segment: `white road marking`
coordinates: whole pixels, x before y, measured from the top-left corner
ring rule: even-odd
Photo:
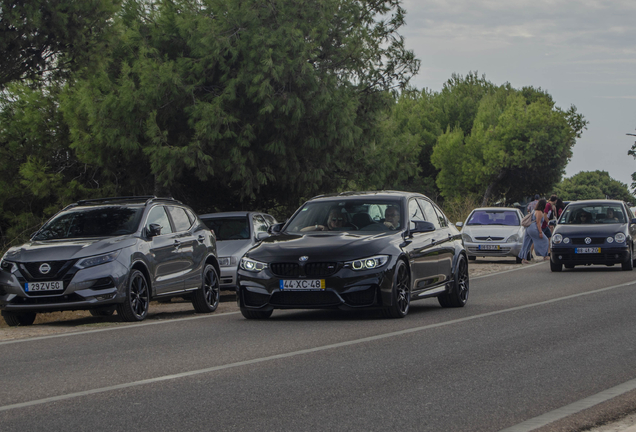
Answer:
[[[67,400],[84,396],[160,382],[198,375],[233,368],[303,355],[333,349],[386,339],[449,325],[466,322],[478,319],[555,303],[589,295],[593,295],[618,288],[636,284],[636,280],[583,293],[575,294],[558,298],[535,303],[448,321],[414,328],[337,343],[286,353],[243,361],[197,370],[126,383],[56,396],[8,405],[0,406],[0,412],[9,410],[34,406],[57,401]]]
[[[528,420],[511,427],[502,430],[499,432],[529,432],[571,415],[577,413],[601,403],[605,402],[615,397],[636,389],[636,378],[624,383],[560,408]]]
[[[100,332],[114,331],[119,330],[172,323],[181,321],[185,321],[208,318],[213,318],[228,315],[237,314],[240,312],[236,311],[234,312],[230,312],[215,314],[208,314],[191,317],[151,321],[135,324],[127,324],[118,326],[99,329],[94,329],[82,331],[43,336],[5,341],[0,342],[0,346],[4,345],[29,342],[54,338],[68,337],[73,336],[82,335]]]

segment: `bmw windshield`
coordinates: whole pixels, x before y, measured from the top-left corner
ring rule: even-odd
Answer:
[[[396,200],[371,200],[365,201],[340,199],[342,200],[308,202],[299,210],[287,224],[285,228],[285,232],[296,233],[314,231],[387,231],[391,229],[397,229],[403,225],[403,217],[400,202]]]
[[[143,207],[100,206],[102,207],[76,208],[61,212],[43,226],[32,239],[37,241],[94,237],[106,237],[132,234],[136,232],[143,214]]]

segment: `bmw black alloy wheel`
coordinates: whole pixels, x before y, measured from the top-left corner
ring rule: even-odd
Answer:
[[[462,259],[459,263],[458,278],[457,284],[458,294],[459,301],[464,304],[467,302],[469,293],[469,277],[468,266],[466,261]]]
[[[442,307],[463,307],[467,303],[469,292],[469,280],[468,265],[466,260],[463,255],[459,255],[455,275],[449,291],[438,296],[438,301]]]
[[[213,312],[217,309],[220,299],[220,282],[216,270],[213,265],[207,264],[204,269],[202,285],[200,289],[195,292],[192,298],[192,303],[196,311],[200,313],[208,313]]]
[[[126,294],[126,298],[124,302],[118,305],[117,309],[118,313],[124,321],[141,321],[146,317],[149,307],[149,291],[147,282],[143,273],[138,270],[132,270],[130,276]]]

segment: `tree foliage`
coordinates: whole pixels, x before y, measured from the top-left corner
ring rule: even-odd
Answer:
[[[143,192],[168,193],[208,201],[208,207],[219,207],[228,201],[262,203],[267,200],[286,202],[321,191],[331,191],[357,177],[355,169],[373,150],[373,136],[390,101],[387,91],[405,86],[420,66],[397,32],[405,16],[397,0],[378,1],[342,0],[281,0],[238,2],[219,0],[166,0],[155,2],[128,1],[121,17],[121,36],[113,43],[112,56],[97,73],[80,81],[70,91],[63,107],[71,125],[73,147],[82,161],[101,166],[117,187],[136,193]],[[184,185],[200,184],[196,191],[185,189]]]
[[[110,19],[118,8],[119,0],[0,0],[0,51],[3,55],[0,59],[0,89],[12,81],[20,80],[33,84],[45,78],[68,77],[69,72],[88,65],[107,44],[109,37]]]
[[[627,185],[611,178],[608,172],[599,170],[595,171],[582,171],[570,178],[566,178],[555,187],[554,191],[558,196],[564,200],[606,199],[604,198],[621,200],[631,203],[636,203],[636,199],[630,192]]]

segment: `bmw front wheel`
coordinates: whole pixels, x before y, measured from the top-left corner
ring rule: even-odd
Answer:
[[[407,315],[410,307],[410,277],[409,270],[404,261],[399,260],[396,265],[394,276],[392,291],[392,305],[384,309],[384,315],[388,318],[402,318]]]

